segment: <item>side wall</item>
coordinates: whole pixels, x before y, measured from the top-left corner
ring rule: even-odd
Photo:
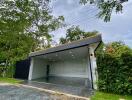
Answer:
[[[29,80],[35,79],[38,78],[45,77],[46,75],[46,67],[47,63],[42,59],[38,58],[32,58],[31,61],[30,69],[29,76]]]
[[[50,75],[53,76],[57,76],[72,77],[76,77],[85,78],[89,78],[88,73],[89,72],[88,69],[88,61],[86,57],[85,59],[71,60],[72,59],[64,61],[54,62],[51,64],[50,71]]]
[[[16,67],[15,72],[15,73],[14,77],[20,79],[28,79],[29,72],[30,64],[30,59],[24,59],[26,60],[17,61],[15,67]]]

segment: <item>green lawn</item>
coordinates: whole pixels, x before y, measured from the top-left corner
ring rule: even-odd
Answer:
[[[95,95],[94,94],[91,98],[91,100],[132,100],[132,96],[124,96],[113,94],[106,93],[100,92],[96,92]]]
[[[22,82],[22,80],[20,80],[12,78],[1,78],[0,76],[0,83],[7,83],[16,84]]]

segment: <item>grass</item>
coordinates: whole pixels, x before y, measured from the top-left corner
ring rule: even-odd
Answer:
[[[18,84],[23,81],[21,80],[20,80],[12,78],[1,78],[0,76],[0,83],[9,83],[14,84]]]
[[[91,98],[91,100],[132,100],[132,96],[124,96],[113,94],[100,92],[96,92],[95,95],[94,94]]]

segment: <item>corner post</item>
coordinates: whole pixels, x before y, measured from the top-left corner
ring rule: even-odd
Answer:
[[[96,89],[97,89],[97,83],[98,79],[97,70],[96,58],[94,52],[94,48],[93,48],[89,46],[89,57],[91,69],[91,76],[93,83],[93,88]]]
[[[31,58],[29,71],[28,80],[32,80],[33,68],[34,62],[34,58]]]

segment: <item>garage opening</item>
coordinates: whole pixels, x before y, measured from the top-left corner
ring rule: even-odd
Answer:
[[[87,94],[89,94],[89,90],[90,92],[92,89],[92,84],[90,80],[91,79],[91,75],[89,65],[89,58],[88,47],[86,46],[84,47],[76,48],[59,52],[43,55],[32,58],[31,66],[33,67],[32,72],[31,81],[41,83],[45,82],[44,83],[54,84],[54,85],[56,88],[61,87],[61,89],[58,89],[65,92],[68,92],[76,88],[76,90],[77,94],[81,90]]]

